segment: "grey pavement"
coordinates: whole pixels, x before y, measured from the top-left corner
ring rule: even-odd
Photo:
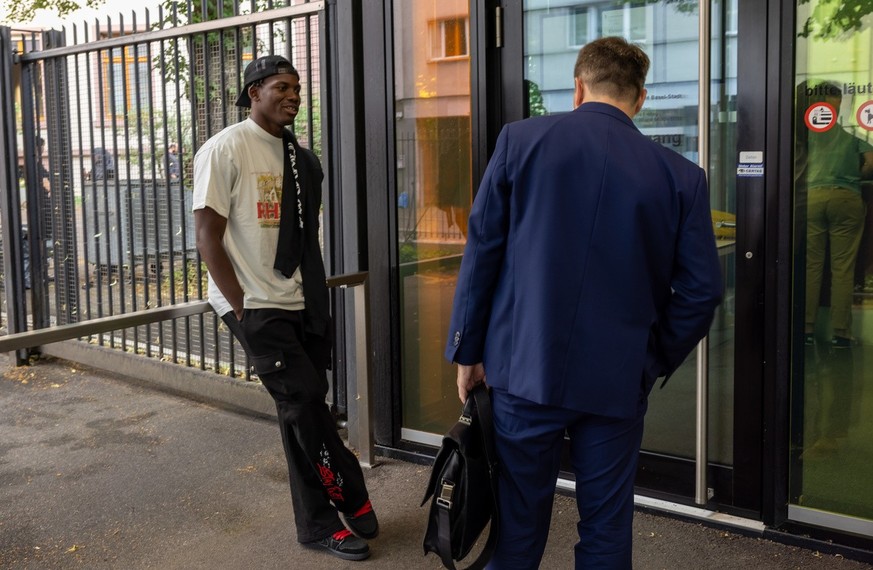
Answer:
[[[280,437],[274,420],[238,413],[150,388],[133,377],[125,378],[47,357],[28,367],[14,367],[6,355],[0,355],[0,569],[110,568],[131,569],[215,569],[442,568],[436,555],[423,556],[421,540],[426,522],[426,508],[419,506],[430,469],[394,459],[381,459],[381,465],[365,471],[372,499],[381,523],[381,535],[370,543],[373,555],[365,562],[347,562],[297,545]],[[871,566],[839,556],[640,511],[635,518],[634,566],[638,569],[823,569],[854,570]],[[550,538],[542,568],[572,568],[576,515],[572,498],[556,497]]]

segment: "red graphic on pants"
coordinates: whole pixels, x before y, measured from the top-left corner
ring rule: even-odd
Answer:
[[[334,472],[331,468],[330,454],[323,445],[320,455],[319,461],[317,465],[318,472],[323,486],[331,500],[335,502],[344,500],[342,485],[343,483],[341,475]]]

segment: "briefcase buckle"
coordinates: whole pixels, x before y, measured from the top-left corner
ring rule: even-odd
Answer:
[[[439,497],[437,497],[436,502],[439,506],[450,510],[452,505],[452,500],[455,484],[445,479],[442,483]]]

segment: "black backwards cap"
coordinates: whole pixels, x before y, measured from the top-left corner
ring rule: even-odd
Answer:
[[[263,56],[249,63],[244,72],[244,85],[240,94],[236,102],[236,106],[243,107],[251,107],[251,101],[248,91],[249,86],[255,82],[277,74],[291,74],[299,77],[298,72],[286,58],[276,55]]]

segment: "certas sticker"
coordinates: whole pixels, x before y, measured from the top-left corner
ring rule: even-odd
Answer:
[[[763,151],[741,151],[739,154],[739,160],[737,166],[737,177],[764,177],[764,155]]]

